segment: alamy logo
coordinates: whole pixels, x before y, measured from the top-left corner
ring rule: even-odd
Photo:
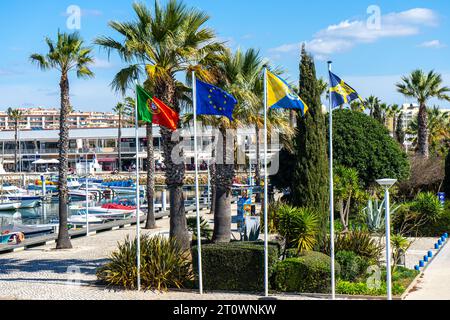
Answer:
[[[68,16],[66,23],[67,28],[70,30],[80,30],[81,28],[81,9],[79,6],[75,5],[71,5],[67,8],[66,13]]]

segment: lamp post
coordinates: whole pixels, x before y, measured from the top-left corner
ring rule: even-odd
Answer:
[[[381,179],[376,181],[380,186],[384,188],[385,192],[385,215],[386,237],[386,273],[387,295],[387,299],[392,301],[392,286],[391,263],[391,254],[390,231],[390,206],[389,189],[398,181],[395,179]]]

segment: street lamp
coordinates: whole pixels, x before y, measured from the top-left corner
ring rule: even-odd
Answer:
[[[385,189],[385,215],[386,237],[386,273],[387,277],[386,281],[387,285],[387,296],[388,300],[392,300],[392,287],[391,264],[391,254],[390,231],[390,206],[389,189],[398,181],[395,179],[381,179],[376,182]]]

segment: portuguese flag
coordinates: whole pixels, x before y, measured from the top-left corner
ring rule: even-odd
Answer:
[[[179,119],[178,113],[173,110],[157,98],[148,93],[146,90],[139,86],[137,86],[138,112],[138,117],[139,121],[150,123],[154,123],[167,128],[173,131],[177,130]]]

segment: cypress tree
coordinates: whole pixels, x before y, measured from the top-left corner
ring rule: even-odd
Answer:
[[[297,119],[297,133],[295,141],[295,156],[294,181],[292,190],[292,199],[293,205],[300,207],[310,207],[316,209],[320,215],[320,219],[324,234],[328,224],[329,192],[329,175],[328,152],[327,154],[328,144],[326,130],[326,119],[322,110],[321,95],[313,58],[306,52],[304,44],[301,51],[300,74],[299,95],[308,106],[310,111],[303,117],[299,113]]]
[[[403,117],[404,117],[403,113],[401,113],[397,121],[396,128],[395,136],[396,140],[402,145],[402,148],[405,141],[405,132],[403,128]]]

